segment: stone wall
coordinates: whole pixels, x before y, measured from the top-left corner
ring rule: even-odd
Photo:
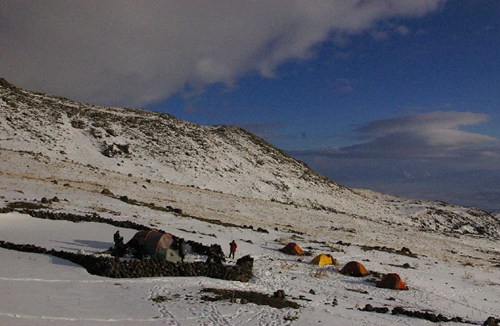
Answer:
[[[55,220],[64,220],[74,222],[90,222],[103,223],[122,228],[128,228],[138,230],[151,230],[152,228],[148,226],[139,224],[131,221],[119,221],[102,217],[95,213],[87,215],[78,215],[69,213],[51,212],[52,211],[23,209],[24,210],[19,210],[20,213],[29,215],[36,218]],[[192,251],[197,254],[215,257],[219,257],[224,261],[224,254],[220,245],[215,245],[207,246],[195,241],[190,240],[186,241],[190,246]],[[0,213],[8,213],[16,210],[9,208],[0,209]],[[179,238],[172,234],[171,234],[175,241]],[[166,232],[157,228],[156,228],[159,231]],[[110,234],[110,239],[113,237]]]
[[[42,254],[46,254],[68,260],[76,264],[83,266],[90,274],[114,278],[166,277],[179,276],[202,276],[219,279],[246,282],[253,276],[253,258],[246,256],[239,259],[235,266],[225,266],[219,263],[213,262],[173,263],[162,260],[150,259],[139,260],[135,259],[126,261],[113,258],[95,256],[55,250],[48,250],[44,248],[27,244],[16,244],[4,241],[0,241],[0,247],[7,249]]]

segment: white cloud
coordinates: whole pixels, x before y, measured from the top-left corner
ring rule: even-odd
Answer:
[[[466,132],[459,129],[465,126],[479,125],[488,121],[488,115],[466,112],[430,112],[432,113],[410,115],[368,123],[356,129],[363,143],[347,147],[305,151],[291,151],[290,154],[304,161],[317,171],[348,186],[366,188],[408,197],[439,199],[465,205],[471,205],[498,210],[499,205],[493,204],[499,195],[498,184],[500,173],[500,139],[477,133]]]
[[[396,27],[396,32],[403,36],[405,36],[409,34],[410,34],[411,31],[410,30],[407,26],[403,25],[399,25],[401,26]]]
[[[195,88],[218,82],[230,84],[243,75],[252,72],[258,72],[264,76],[272,77],[277,66],[287,60],[299,60],[311,58],[314,44],[346,35],[376,30],[377,22],[396,17],[416,17],[436,10],[447,0],[250,0],[196,0],[174,1],[90,0],[82,1],[44,0],[3,0],[0,4],[0,62],[3,77],[26,88],[54,93],[80,100],[103,104],[136,105],[140,106],[163,99],[189,85]]]
[[[424,114],[416,114],[370,122],[356,129],[360,139],[365,142],[355,145],[336,149],[299,152],[292,152],[296,155],[318,156],[342,158],[369,158],[374,159],[379,158],[402,159],[461,159],[456,164],[476,164],[479,156],[493,157],[500,154],[499,147],[491,147],[500,141],[499,139],[486,135],[459,130],[459,127],[482,124],[488,120],[488,115],[468,112],[433,112]],[[489,165],[490,159],[479,163],[483,166]]]
[[[358,128],[358,132],[376,139],[387,137],[394,138],[391,140],[397,143],[412,139],[419,139],[421,143],[427,146],[439,146],[458,147],[483,143],[496,140],[494,137],[457,130],[460,126],[475,125],[488,121],[488,115],[466,112],[431,112],[433,113],[411,115],[395,118],[376,121]]]

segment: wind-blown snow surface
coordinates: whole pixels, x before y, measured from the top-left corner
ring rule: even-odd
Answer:
[[[82,267],[55,257],[0,249],[0,325],[291,325],[427,325],[429,321],[408,317],[358,311],[368,303],[374,306],[401,306],[409,310],[427,310],[450,317],[458,316],[479,323],[498,313],[500,304],[500,254],[497,241],[486,237],[454,236],[424,231],[404,225],[390,225],[348,215],[232,195],[138,178],[109,171],[101,171],[76,163],[51,159],[38,155],[2,150],[0,156],[2,161],[0,190],[3,206],[16,201],[39,202],[42,197],[58,197],[61,201],[50,204],[50,210],[82,214],[97,212],[100,216],[157,226],[179,236],[206,244],[219,243],[226,251],[231,238],[239,243],[237,258],[249,253],[255,258],[254,277],[247,283],[224,281],[202,277],[123,279],[111,279],[88,274]],[[73,252],[83,248],[89,255],[112,246],[112,236],[117,228],[104,224],[96,223],[43,220],[14,212],[0,215],[0,240],[23,243]],[[398,272],[410,287],[410,291],[396,291],[377,288],[366,280],[340,275],[335,267],[319,267],[309,264],[311,257],[288,256],[278,251],[287,241],[294,241],[314,254],[331,253],[342,265],[351,260],[361,260],[368,269],[380,272]],[[298,309],[279,309],[256,305],[224,302],[202,302],[200,289],[213,288],[249,290],[270,294],[281,289],[302,306]],[[137,200],[182,208],[189,215],[264,228],[271,233],[261,233],[246,229],[210,224],[199,220],[132,205],[100,193],[103,188],[111,189],[117,196],[126,195]],[[404,245],[419,256],[414,258],[377,251],[364,251],[357,244],[376,245],[399,249]],[[127,241],[132,235],[134,230],[120,229]],[[167,301],[157,303],[151,300],[159,295],[167,297]],[[188,254],[188,261],[200,260],[205,258]],[[339,240],[354,244],[350,246],[336,245]],[[406,263],[414,268],[405,269],[397,266]],[[336,298],[338,305],[331,305]]]
[[[61,199],[48,205],[48,210],[80,214],[94,213],[117,220],[128,220],[166,230],[178,236],[206,244],[220,244],[226,251],[232,238],[239,243],[237,258],[250,253],[255,259],[254,277],[247,283],[225,281],[203,277],[174,278],[111,279],[88,274],[83,267],[55,257],[0,249],[0,325],[393,325],[429,325],[428,321],[404,316],[358,311],[366,305],[394,307],[401,306],[409,310],[424,310],[450,317],[458,316],[480,324],[489,316],[500,317],[500,262],[498,217],[479,210],[426,201],[411,201],[364,190],[352,191],[325,179],[251,135],[239,129],[195,126],[168,116],[127,109],[95,107],[18,89],[3,81],[0,90],[0,207],[19,201],[37,203],[44,197]],[[0,215],[0,240],[74,252],[83,249],[89,254],[100,252],[112,246],[112,236],[116,228],[102,223],[72,222],[43,220],[14,212]],[[308,263],[314,256],[322,252],[332,254],[342,265],[352,260],[361,261],[368,269],[382,273],[398,272],[409,287],[409,292],[378,289],[368,280],[339,275],[337,267],[317,267]],[[277,290],[283,289],[288,297],[301,305],[300,309],[279,309],[251,304],[201,301],[201,288],[214,288],[255,291],[271,295]],[[121,195],[146,203],[183,209],[185,217],[119,201]],[[314,255],[300,258],[286,255],[277,250],[292,240]],[[412,258],[394,253],[362,249],[363,245],[400,249],[405,246],[419,257]],[[212,224],[202,218],[267,229],[269,234],[248,229]],[[119,229],[127,241],[134,230]],[[143,122],[125,122],[120,117],[135,117]],[[206,258],[188,253],[189,262]],[[112,190],[114,197],[101,194],[102,189]],[[163,295],[167,300],[159,303],[150,300]],[[129,155],[125,147],[113,148],[112,144],[129,145]],[[155,132],[147,137],[148,127]],[[401,268],[406,262],[412,268]]]

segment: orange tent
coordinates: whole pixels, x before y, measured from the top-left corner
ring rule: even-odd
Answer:
[[[320,265],[328,265],[326,264],[333,265],[339,265],[338,261],[328,254],[321,254],[317,256],[311,261],[311,264]]]
[[[352,262],[348,262],[341,270],[340,273],[346,275],[357,277],[362,277],[368,275],[369,273],[363,265],[359,262],[355,261],[350,261]]]
[[[399,290],[406,290],[408,289],[405,284],[401,279],[399,275],[395,273],[388,273],[375,285],[380,288],[385,288]]]
[[[279,250],[280,251],[287,254],[294,255],[303,255],[304,253],[302,249],[295,243],[293,241],[286,245],[286,246]]]

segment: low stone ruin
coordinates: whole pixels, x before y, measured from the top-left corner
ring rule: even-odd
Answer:
[[[48,249],[29,244],[16,244],[0,240],[0,247],[12,250],[42,254],[47,254],[68,260],[84,267],[91,274],[107,277],[118,278],[158,277],[173,276],[203,276],[220,279],[247,282],[253,275],[253,258],[246,256],[238,259],[236,266],[226,266],[222,264],[224,260],[224,254],[220,245],[212,245],[208,246],[189,240],[185,242],[190,245],[192,252],[209,257],[208,262],[176,263],[154,259],[135,259],[122,261],[115,257],[104,257]],[[82,216],[74,214],[25,209],[20,212],[38,218],[56,220],[65,220],[75,222],[95,222],[108,224],[123,228],[129,228],[139,230],[151,230],[150,227],[129,221],[117,221],[94,214]],[[4,213],[14,211],[11,207],[0,210]]]
[[[128,260],[122,261],[113,257],[104,257],[54,250],[50,250],[37,246],[26,244],[16,244],[4,241],[0,241],[0,247],[7,249],[42,254],[46,254],[65,259],[82,266],[91,274],[107,277],[116,278],[164,277],[171,276],[202,276],[219,279],[246,282],[253,276],[253,258],[246,256],[239,259],[235,266],[228,266],[215,262],[172,263],[167,261],[154,259],[134,260]]]

